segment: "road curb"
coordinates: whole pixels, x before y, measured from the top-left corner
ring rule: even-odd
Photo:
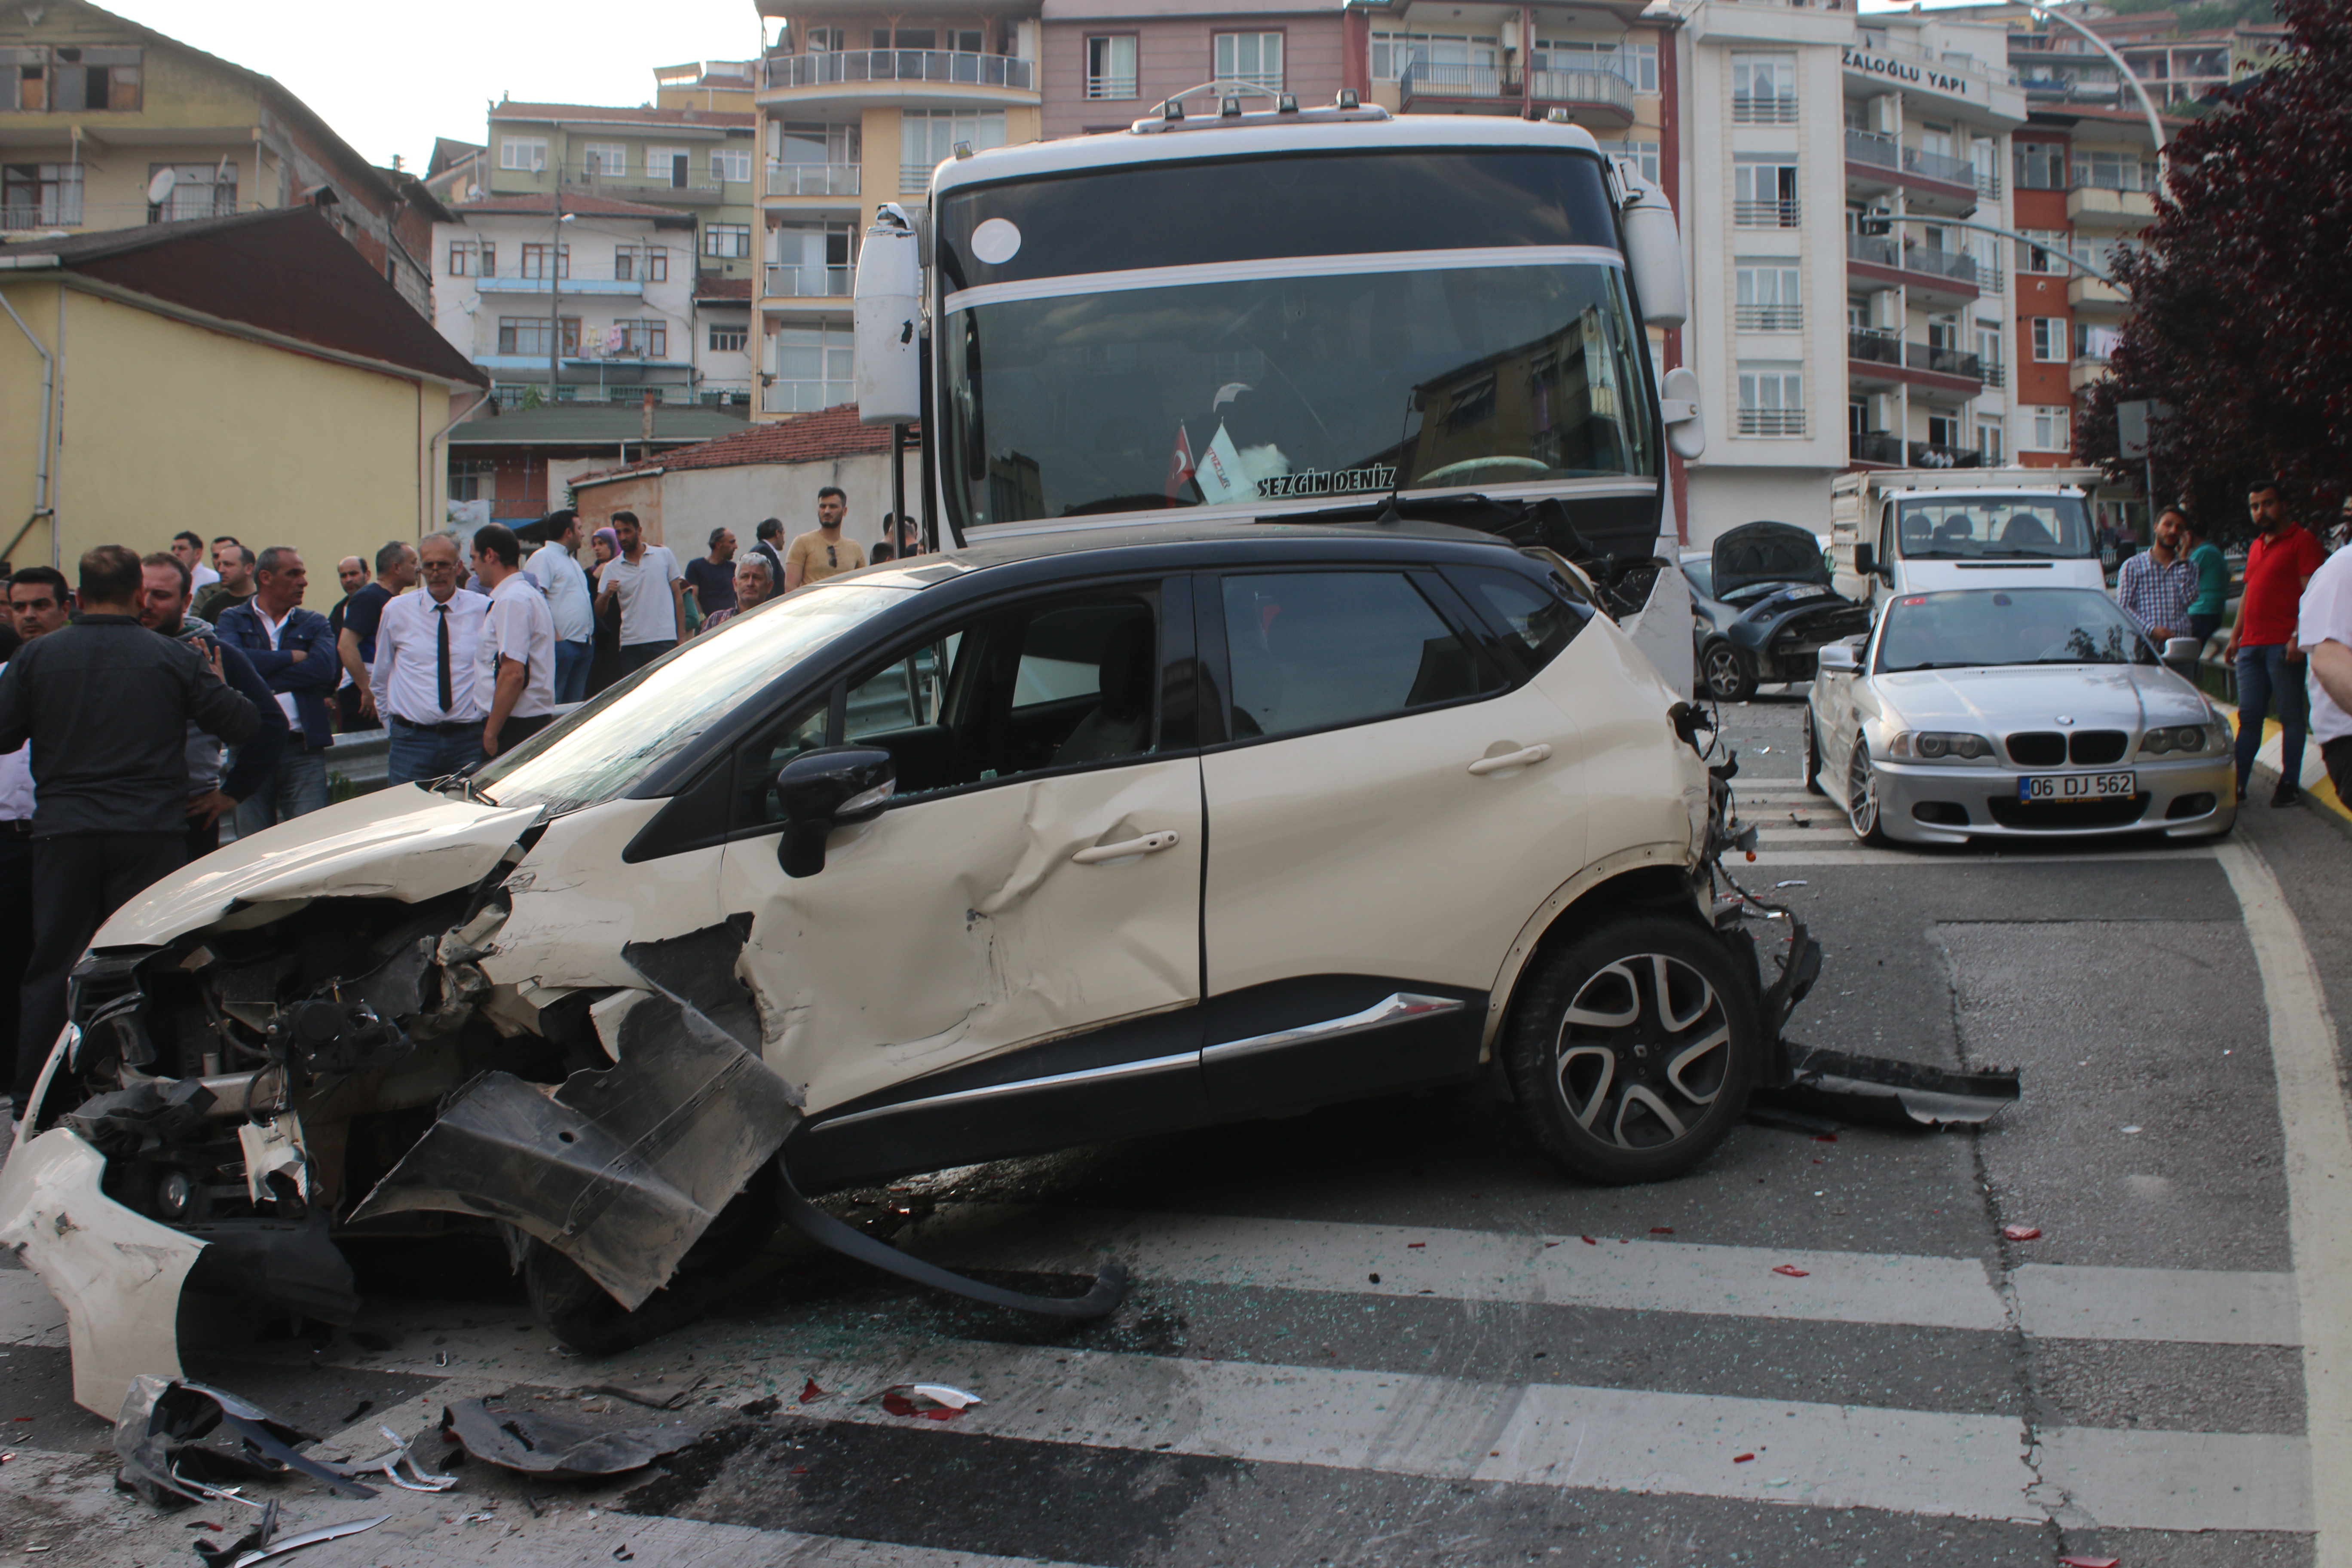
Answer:
[[[2307,741],[2299,781],[2302,801],[2352,832],[2352,811],[2338,796],[2320,760],[2317,744]],[[2264,719],[2263,742],[2255,760],[2256,770],[2275,778],[2283,775],[2281,742],[2284,729],[2275,718]],[[2233,736],[2237,730],[2240,718],[2236,707],[2215,700],[2213,705],[2228,717]]]

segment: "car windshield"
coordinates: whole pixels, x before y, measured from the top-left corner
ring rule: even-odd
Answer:
[[[2147,664],[2157,658],[2134,623],[2104,594],[2085,588],[1951,591],[1901,596],[1888,606],[1875,668],[1880,672],[2046,664]]]
[[[944,477],[950,503],[968,526],[1132,510],[1281,504],[1409,489],[1656,478],[1649,348],[1636,322],[1596,163],[1589,154],[1421,152],[1407,155],[1259,158],[1024,182],[951,195],[942,205]]]
[[[2084,559],[2095,555],[2095,542],[2084,502],[2078,496],[1965,496],[1928,500],[1906,500],[1897,504],[1901,554],[1912,559]]]
[[[490,760],[470,778],[483,797],[499,805],[542,805],[562,812],[617,796],[803,658],[919,590],[910,586],[846,582],[824,584],[768,603],[684,644],[517,748]]]

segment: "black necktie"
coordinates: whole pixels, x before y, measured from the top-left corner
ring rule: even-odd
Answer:
[[[437,637],[437,694],[440,710],[445,717],[454,705],[452,686],[450,638],[447,604],[436,605],[439,618]]]

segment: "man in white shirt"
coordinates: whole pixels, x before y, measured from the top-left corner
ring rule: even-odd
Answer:
[[[200,535],[192,531],[183,531],[173,536],[169,551],[189,570],[192,594],[220,581],[219,574],[205,563],[205,542]]]
[[[478,572],[488,588],[488,605],[478,647],[474,678],[476,701],[486,711],[480,747],[485,756],[496,756],[553,721],[556,642],[551,610],[537,582],[521,569],[521,542],[511,530],[491,523],[477,530],[473,542]]]
[[[645,543],[637,517],[630,510],[618,510],[609,518],[620,545],[620,553],[604,567],[596,603],[599,610],[616,602],[620,607],[619,644],[625,673],[641,668],[682,641],[684,578],[673,553],[664,546]]]
[[[488,600],[458,587],[460,551],[456,536],[444,532],[425,537],[418,550],[424,592],[398,595],[385,605],[376,636],[376,657],[371,670],[372,695],[388,727],[388,783],[394,784],[445,777],[479,763],[485,713],[475,694],[475,666]]]
[[[2313,574],[2299,601],[2296,641],[2308,657],[2311,734],[2319,743],[2323,763],[2339,800],[2352,805],[2352,548],[2331,554]]]
[[[586,575],[576,556],[583,540],[576,511],[567,510],[550,515],[549,526],[560,521],[562,530],[529,558],[523,568],[545,594],[555,636],[554,700],[559,705],[583,701],[593,658],[594,610]]]

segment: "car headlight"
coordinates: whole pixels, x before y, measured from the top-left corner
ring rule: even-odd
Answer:
[[[2142,755],[2158,756],[2177,752],[2191,754],[2221,751],[2226,743],[2225,739],[2217,736],[2214,731],[2223,730],[2221,725],[2200,725],[2154,728],[2147,731],[2139,746]]]
[[[1994,748],[1986,738],[1970,733],[1933,731],[1899,731],[1893,737],[1888,749],[1889,757],[1916,757],[1922,760],[1975,759],[1991,755]]]

